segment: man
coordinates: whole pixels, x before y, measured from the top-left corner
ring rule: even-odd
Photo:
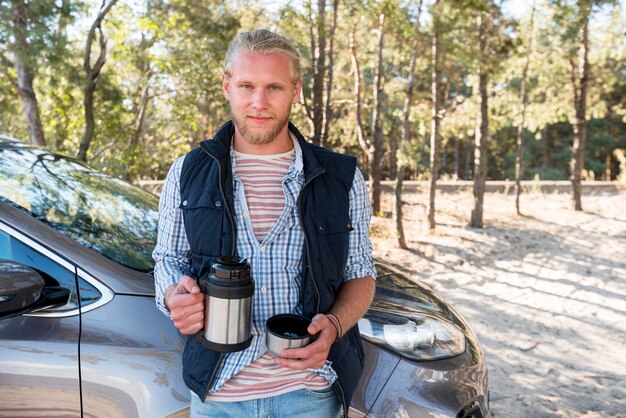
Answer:
[[[159,232],[157,245],[154,251],[157,306],[172,319],[181,333],[189,335],[183,356],[183,376],[192,393],[191,416],[215,417],[234,416],[309,417],[338,416],[342,407],[345,416],[363,367],[363,351],[356,323],[366,311],[373,297],[375,272],[369,237],[370,207],[365,183],[353,157],[337,154],[308,143],[289,121],[291,106],[299,101],[302,83],[299,54],[286,38],[266,30],[256,30],[235,36],[227,51],[222,78],[224,96],[230,102],[232,119],[220,128],[214,138],[175,162],[168,173],[159,205]],[[204,299],[195,280],[208,272],[212,261],[223,255],[238,255],[248,260],[255,283],[252,320],[252,342],[249,348],[235,353],[220,354],[205,347],[192,335],[204,327]],[[303,348],[283,350],[279,358],[272,356],[265,346],[265,320],[280,313],[295,313],[313,319],[308,331],[318,336],[314,342]]]

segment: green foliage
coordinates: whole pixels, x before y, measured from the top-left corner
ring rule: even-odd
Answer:
[[[229,117],[229,107],[222,94],[220,78],[225,49],[236,32],[262,26],[277,30],[292,40],[303,56],[304,95],[309,98],[312,84],[310,21],[317,7],[316,1],[277,4],[254,0],[189,2],[183,0],[119,1],[107,16],[102,26],[107,42],[107,60],[97,86],[95,98],[96,133],[88,157],[91,164],[118,177],[130,179],[163,178],[173,160],[210,135]],[[527,82],[529,102],[525,124],[524,179],[568,179],[573,134],[571,127],[573,89],[570,79],[577,23],[581,16],[579,5],[573,1],[538,1],[533,34],[528,33],[528,14],[517,21],[505,17],[495,2],[488,0],[439,0],[436,7],[424,1],[421,15],[412,109],[409,116],[411,137],[406,154],[400,156],[410,178],[421,179],[428,175],[431,108],[431,46],[434,21],[441,26],[442,78],[445,89],[441,124],[442,176],[453,176],[457,166],[463,178],[469,154],[468,176],[472,173],[473,155],[472,144],[477,117],[476,70],[481,57],[489,70],[490,135],[488,170],[489,179],[514,178],[517,127],[519,123],[522,67],[532,34],[533,44]],[[363,77],[362,96],[366,136],[371,133],[378,14],[386,13],[384,60],[383,130],[387,139],[384,173],[390,173],[391,138],[399,136],[413,44],[417,2],[394,0],[350,0],[339,3],[335,43],[332,113],[328,143],[331,148],[358,156],[362,167],[366,158],[357,141],[354,94],[354,77],[349,46],[349,33],[356,22],[357,52]],[[82,52],[96,3],[61,0],[54,2],[28,2],[30,20],[29,47],[22,52],[36,67],[35,88],[49,147],[74,156],[84,129]],[[604,178],[609,160],[612,176],[616,177],[618,162],[614,149],[626,149],[626,77],[621,4],[609,1],[594,1],[591,13],[589,58],[591,66],[585,170],[591,170],[596,178]],[[15,89],[12,7],[19,1],[0,1],[0,133],[27,139],[20,98]],[[476,17],[490,17],[488,56],[480,57]],[[295,105],[291,119],[306,135],[310,128],[302,105]],[[327,24],[332,18],[332,1],[327,0]],[[455,141],[459,139],[458,163],[455,159]]]

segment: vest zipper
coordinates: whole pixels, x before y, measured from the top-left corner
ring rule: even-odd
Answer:
[[[231,255],[235,255],[236,245],[236,234],[235,225],[231,211],[222,186],[222,167],[218,159],[216,158],[205,149],[202,147],[203,151],[213,159],[217,163],[219,168],[218,173],[218,180],[220,192],[224,201],[225,209],[230,221],[231,227],[232,244],[231,251]],[[206,388],[205,389],[205,393],[203,401],[206,401],[207,391],[212,385],[218,370],[224,357],[224,353],[220,353],[218,360],[210,377]]]
[[[313,271],[309,266],[311,261],[310,256],[309,243],[306,231],[304,227],[304,222],[302,217],[301,204],[301,199],[304,189],[316,178],[322,174],[326,172],[323,168],[322,170],[317,173],[307,180],[304,184],[302,188],[299,193],[297,201],[298,209],[298,213],[303,232],[305,243],[307,259],[307,264],[304,269],[309,268],[313,285],[316,295],[316,315],[320,310],[320,295],[319,290],[316,283]]]
[[[208,381],[208,383],[204,389],[204,393],[203,404],[206,400],[207,395],[208,397],[208,391],[212,386],[216,375],[218,370],[220,369],[222,361],[225,356],[226,353],[221,352],[220,351],[218,360],[212,372]]]
[[[307,234],[305,228],[303,227],[303,232],[307,256],[307,266],[304,268],[309,268],[314,289],[316,293],[316,315],[320,310],[320,297],[319,290],[316,283],[313,271],[310,267],[310,254]],[[297,200],[299,217],[301,225],[304,225],[301,209],[301,199],[304,189],[316,178],[326,171],[323,169],[317,173],[304,183]],[[348,417],[348,406],[347,406],[343,389],[338,379],[334,382],[337,385],[343,408],[343,417]]]
[[[222,167],[218,159],[210,153],[202,146],[203,151],[213,159],[217,163],[219,168],[218,173],[219,188],[224,202],[227,215],[229,217],[231,228],[232,243],[230,255],[234,256],[236,249],[236,234],[235,225],[231,211],[222,186],[222,174],[221,176]]]

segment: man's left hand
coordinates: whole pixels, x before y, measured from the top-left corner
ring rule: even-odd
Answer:
[[[326,362],[330,348],[337,338],[337,330],[333,324],[327,316],[323,314],[318,314],[313,318],[311,323],[308,328],[308,332],[313,335],[317,335],[317,339],[312,343],[302,348],[286,349],[283,350],[280,357],[276,359],[277,363],[284,367],[300,370],[322,367]]]

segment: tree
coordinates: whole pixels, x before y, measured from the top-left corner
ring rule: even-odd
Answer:
[[[570,165],[571,169],[570,179],[572,184],[572,200],[575,211],[582,211],[581,192],[581,173],[583,168],[587,126],[587,119],[586,115],[588,86],[589,82],[589,64],[588,60],[589,40],[588,27],[592,4],[592,0],[579,0],[579,15],[577,20],[578,32],[577,38],[578,46],[578,62],[576,63],[570,57],[571,75],[571,79],[573,90],[574,117],[572,123],[574,134],[572,158]]]
[[[372,116],[372,137],[371,142],[372,150],[370,162],[370,171],[372,179],[372,209],[374,213],[380,213],[380,206],[381,188],[380,183],[382,175],[382,161],[384,154],[384,140],[382,128],[382,121],[383,113],[382,109],[383,93],[383,56],[385,25],[385,14],[384,12],[379,15],[378,22],[378,29],[377,34],[378,38],[377,63],[374,78],[374,87],[373,96],[374,108]]]
[[[412,44],[413,50],[409,66],[407,86],[403,109],[403,118],[401,139],[397,150],[398,154],[406,154],[406,145],[410,140],[410,127],[409,118],[413,100],[413,96],[415,84],[415,69],[417,60],[420,29],[420,19],[422,4],[422,0],[418,0],[417,5],[417,14],[414,24],[414,36]],[[402,157],[400,157],[396,175],[396,181],[394,189],[395,193],[395,209],[394,214],[396,229],[396,234],[399,248],[407,249],[403,225],[402,214],[402,199],[401,201],[403,183],[406,167]]]
[[[474,154],[475,166],[475,170],[473,187],[474,205],[471,216],[470,226],[478,228],[482,228],[483,224],[483,209],[484,189],[486,177],[487,157],[487,145],[489,132],[488,125],[489,121],[488,106],[488,95],[487,91],[488,77],[485,61],[485,57],[487,53],[487,28],[489,16],[481,14],[477,18],[477,23],[479,30],[480,56],[478,66],[479,90],[479,116],[477,120]]]
[[[89,31],[86,42],[83,63],[86,75],[84,89],[84,98],[83,102],[85,115],[85,129],[76,158],[81,161],[86,161],[86,155],[94,135],[95,124],[94,117],[94,94],[99,77],[106,60],[106,40],[102,31],[101,24],[106,15],[118,0],[111,0],[107,5],[106,0],[101,5],[100,10]],[[91,49],[96,36],[96,30],[98,33],[98,38],[100,51],[98,57],[93,65],[91,63]]]
[[[440,1],[436,0],[433,9],[433,34],[431,52],[432,63],[431,70],[431,98],[432,102],[431,113],[430,154],[430,180],[429,195],[428,218],[428,226],[430,231],[434,230],[436,225],[435,218],[435,206],[436,182],[438,177],[439,155],[439,142],[438,138],[441,115],[440,110],[440,88],[441,82],[440,53],[441,55],[439,12],[436,8]]]
[[[43,131],[39,109],[35,92],[33,87],[34,71],[32,67],[32,62],[27,55],[30,47],[28,40],[28,3],[20,2],[16,2],[13,6],[14,16],[13,20],[14,26],[14,38],[15,36],[14,54],[15,70],[17,78],[16,88],[22,100],[25,120],[27,125],[30,139],[33,144],[46,146],[46,143]]]
[[[311,141],[316,144],[326,146],[328,141],[330,125],[333,115],[332,97],[335,61],[335,36],[339,7],[339,0],[332,0],[332,16],[329,23],[327,19],[327,0],[318,0],[315,4],[311,1],[304,2],[304,15],[291,5],[284,7],[281,12],[280,24],[286,31],[288,36],[302,51],[307,50],[303,55],[305,63],[310,57],[310,70],[312,74],[304,71],[301,101],[305,115],[311,129],[310,136]],[[298,24],[298,20],[306,22],[306,28]],[[302,32],[306,31],[306,35]]]
[[[57,55],[63,55],[63,50],[59,46],[64,44],[65,34],[62,30],[56,30],[70,19],[74,9],[63,3],[59,6],[54,2],[36,2],[20,0],[0,2],[0,64],[7,81],[17,93],[22,103],[23,113],[27,131],[31,142],[40,145],[46,145],[40,107],[36,92],[35,82],[40,70],[54,64],[58,63]]]
[[[377,35],[377,57],[373,83],[371,135],[369,139],[365,134],[362,113],[362,90],[361,73],[357,50],[355,35],[358,19],[354,22],[350,36],[350,47],[352,58],[354,77],[354,89],[358,138],[359,143],[367,157],[372,184],[371,189],[373,213],[380,214],[380,198],[381,194],[380,183],[382,172],[381,164],[384,154],[383,144],[384,140],[382,129],[383,63],[383,57],[385,22],[385,13],[381,12],[378,16]]]
[[[333,75],[334,51],[334,35],[337,23],[337,9],[339,4],[338,0],[333,0],[333,17],[329,31],[326,26],[326,0],[317,0],[317,13],[309,12],[309,19],[310,47],[311,64],[313,72],[311,93],[312,99],[312,108],[307,107],[307,113],[313,126],[312,142],[317,144],[325,145],[328,134],[328,130],[331,117],[331,99]],[[327,41],[329,41],[329,46],[327,51]],[[309,2],[308,8],[312,7]]]
[[[517,148],[515,168],[516,188],[516,211],[519,216],[521,214],[520,207],[521,184],[521,180],[523,172],[523,164],[524,136],[526,110],[528,101],[527,88],[527,79],[533,41],[534,23],[535,5],[533,2],[528,33],[529,33],[529,39],[526,52],[525,60],[522,72],[521,89],[521,98],[520,121],[518,126],[517,139]]]

